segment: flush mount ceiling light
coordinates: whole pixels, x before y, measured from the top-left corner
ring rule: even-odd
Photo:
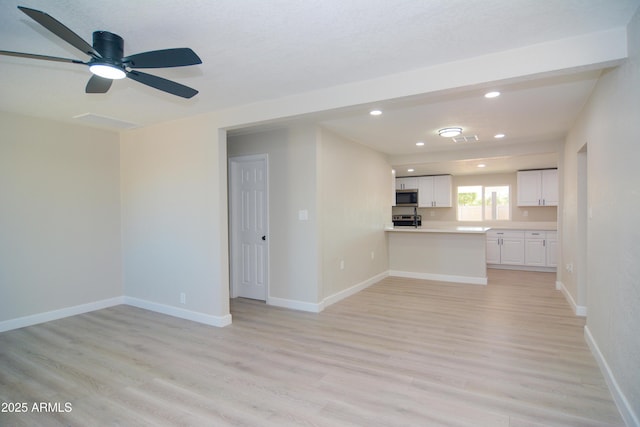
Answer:
[[[505,137],[505,134],[500,133],[493,136],[495,137],[493,138],[500,139]]]
[[[382,111],[378,109],[374,109],[369,112],[370,115],[374,116],[378,116],[382,114]]]
[[[416,141],[416,146],[423,146],[426,144],[422,141],[418,141],[417,143]]]
[[[113,65],[106,63],[93,63],[89,68],[92,73],[100,77],[108,79],[122,79],[126,77],[126,74],[123,68]]]
[[[487,93],[483,96],[486,98],[495,98],[499,96],[500,96],[500,92],[496,91],[492,91]]]
[[[408,171],[406,172],[412,172],[416,171],[412,168],[410,168],[406,170]]]
[[[478,164],[477,167],[480,168],[485,168],[486,166],[486,164]]]
[[[462,132],[462,128],[458,127],[447,127],[449,128],[445,128],[438,130],[438,134],[442,137],[446,137],[451,138],[460,135]]]

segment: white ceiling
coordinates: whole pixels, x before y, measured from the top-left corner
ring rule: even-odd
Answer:
[[[73,117],[89,113],[141,126],[245,104],[268,100],[541,43],[625,26],[640,4],[640,0],[423,0],[216,0],[156,0],[92,2],[84,0],[1,0],[0,5],[0,49],[87,60],[87,58],[17,10],[17,4],[44,11],[90,42],[93,30],[108,30],[125,38],[125,55],[170,47],[190,47],[203,59],[203,64],[190,67],[147,71],[198,89],[200,93],[188,101],[127,80],[115,81],[108,94],[88,95],[83,91],[90,74],[85,66],[0,56],[0,110],[68,122],[76,121]],[[505,82],[498,87],[503,96],[489,101],[481,96],[491,85],[378,103],[384,114],[375,118],[362,113],[362,109],[350,109],[319,115],[314,119],[338,133],[387,153],[395,166],[404,167],[414,163],[420,173],[433,173],[444,164],[458,173],[473,173],[477,159],[493,160],[494,172],[507,168],[540,167],[555,163],[554,146],[563,138],[595,84],[599,70],[534,80]],[[435,130],[446,125],[462,125],[466,134],[478,135],[479,141],[461,147],[434,135]],[[534,157],[523,147],[541,143],[548,151],[537,149]],[[492,138],[497,131],[508,136],[499,142]],[[420,149],[414,145],[419,139],[427,144]],[[433,153],[431,162],[424,160],[424,153]],[[406,161],[413,156],[422,158],[419,162]]]

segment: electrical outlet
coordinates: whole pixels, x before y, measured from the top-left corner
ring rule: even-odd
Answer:
[[[573,265],[572,263],[568,263],[567,265],[566,263],[566,268],[567,272],[572,273],[573,271]]]
[[[374,251],[371,251],[371,259],[374,260],[375,256],[375,255]]]
[[[340,260],[340,270],[344,270],[345,266],[345,264],[344,260]]]
[[[180,292],[180,303],[182,304],[186,304],[186,293],[182,292],[181,294]]]
[[[523,217],[528,217],[528,210],[524,210],[523,213]]]
[[[430,211],[430,216],[433,217],[435,216],[435,211],[431,210],[433,211]]]

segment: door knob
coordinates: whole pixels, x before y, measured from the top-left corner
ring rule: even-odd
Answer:
[[[261,239],[264,241],[266,241],[266,235],[263,235]]]

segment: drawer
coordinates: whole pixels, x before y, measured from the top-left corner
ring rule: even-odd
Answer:
[[[525,231],[515,230],[503,230],[497,229],[495,230],[489,230],[487,233],[487,237],[492,238],[511,238],[524,239]]]
[[[547,235],[547,231],[526,231],[525,234],[526,239],[530,240],[539,239],[545,239]]]

